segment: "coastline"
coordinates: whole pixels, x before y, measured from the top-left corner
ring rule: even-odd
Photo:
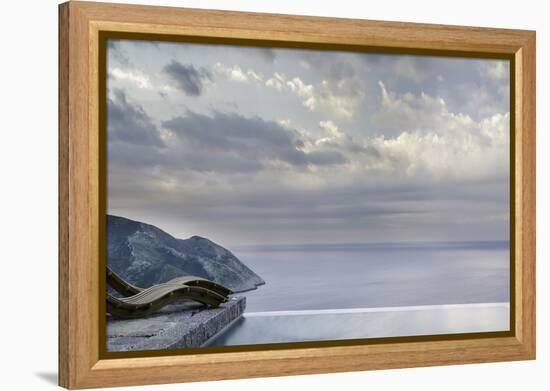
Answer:
[[[261,281],[263,282],[259,283],[253,288],[242,290],[232,291],[232,294],[230,295],[245,293],[245,292],[249,292],[258,290],[259,287],[266,285],[266,283],[265,281]]]

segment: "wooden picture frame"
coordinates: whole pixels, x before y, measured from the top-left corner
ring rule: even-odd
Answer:
[[[535,336],[535,32],[531,31],[282,15],[70,1],[59,6],[59,384],[69,389],[303,374],[534,359],[536,347]],[[512,331],[506,334],[432,338],[388,339],[359,344],[350,343],[271,349],[263,349],[179,355],[160,355],[145,357],[103,358],[100,351],[100,328],[104,305],[99,299],[104,277],[100,264],[103,229],[99,216],[104,207],[101,195],[105,169],[102,149],[101,115],[99,95],[102,71],[99,66],[102,32],[144,34],[157,34],[175,39],[209,40],[219,42],[250,42],[264,45],[317,46],[346,49],[429,54],[506,58],[511,60],[511,121],[514,139],[511,157],[511,213],[515,223],[511,227],[511,257],[513,261],[511,277]]]

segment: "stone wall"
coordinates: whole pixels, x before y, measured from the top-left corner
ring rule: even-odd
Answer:
[[[119,320],[108,317],[106,334],[107,344],[106,351],[111,352],[149,350],[184,348],[194,348],[199,347],[233,321],[241,316],[246,306],[246,297],[232,297],[230,301],[214,309],[207,309],[197,304],[187,302],[168,306],[151,316],[139,319]]]

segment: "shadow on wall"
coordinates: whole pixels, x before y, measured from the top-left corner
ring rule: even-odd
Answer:
[[[40,372],[35,374],[38,378],[40,378],[44,381],[53,385],[57,385],[58,383],[58,376],[57,372]]]

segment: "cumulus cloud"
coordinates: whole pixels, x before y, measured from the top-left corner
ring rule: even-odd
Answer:
[[[116,79],[130,82],[136,86],[141,89],[151,89],[152,85],[149,76],[142,72],[138,70],[127,69],[123,69],[118,67],[114,67],[109,70],[109,76]]]
[[[308,84],[298,77],[288,78],[286,75],[275,72],[271,78],[265,81],[265,86],[281,91],[289,92],[298,96],[302,100],[302,104],[311,111],[330,110],[338,115],[349,118],[353,116],[363,96],[363,92],[357,88],[354,82],[342,80],[337,82],[329,80],[323,80],[317,84]]]
[[[281,49],[225,48],[203,45],[159,43],[153,51],[134,42],[122,42],[117,46],[130,63],[146,65],[147,74],[117,60],[114,51],[109,65],[108,132],[108,210],[156,224],[181,237],[197,234],[206,236],[230,246],[236,243],[304,243],[391,240],[483,239],[507,237],[509,117],[506,101],[507,75],[494,60],[481,60]],[[198,99],[184,99],[175,89]]]
[[[164,66],[163,71],[174,81],[177,88],[189,96],[200,96],[203,90],[205,83],[212,81],[212,75],[209,70],[203,67],[197,68],[191,64],[182,64],[178,61],[172,60],[170,63]]]
[[[482,72],[490,78],[496,80],[503,80],[508,79],[509,73],[509,63],[506,61],[500,61],[497,60],[486,63],[482,66]]]
[[[383,82],[379,80],[378,84],[380,89],[381,99],[381,110],[376,115],[375,123],[382,129],[397,134],[405,130],[418,129],[436,129],[440,128],[446,124],[447,120],[451,117],[465,125],[472,119],[469,116],[461,114],[455,114],[448,111],[446,103],[441,97],[431,96],[423,92],[418,95],[410,93],[405,93],[399,94],[388,90]]]
[[[356,140],[346,132],[339,129],[339,127],[332,121],[328,120],[319,122],[319,128],[322,132],[321,136],[317,138],[309,137],[305,149],[311,149],[336,150],[348,154],[355,154],[360,153],[365,155],[365,157],[369,158],[373,156],[377,156],[377,151],[375,151],[370,143],[364,140],[360,141]],[[358,156],[349,156],[347,160],[352,161],[358,159]]]
[[[422,173],[439,177],[451,175],[452,178],[481,177],[497,173],[501,176],[507,175],[506,149],[509,141],[509,113],[497,113],[477,121],[464,114],[451,112],[443,99],[423,93],[417,96],[409,93],[401,94],[388,91],[383,83],[379,82],[382,99],[382,109],[377,115],[378,123],[386,129],[385,134],[373,139],[373,144],[387,163],[402,168],[407,175]],[[397,137],[386,137],[387,133],[397,133]]]
[[[232,81],[248,83],[249,82],[263,82],[263,77],[252,69],[243,70],[239,65],[227,66],[219,62],[213,66],[214,71]]]
[[[329,121],[320,121],[319,124],[320,128],[327,132],[331,137],[331,138],[335,138],[339,139],[344,138],[345,134],[339,130],[337,125],[335,125],[332,121],[328,120]]]
[[[500,157],[505,154],[508,143],[509,115],[498,113],[477,121],[464,114],[451,112],[443,99],[425,94],[415,95],[409,93],[401,94],[389,90],[380,81],[381,109],[377,114],[377,122],[386,129],[379,136],[369,136],[356,139],[332,120],[319,121],[317,133],[298,129],[289,120],[269,121],[256,116],[248,117],[239,114],[214,111],[207,115],[189,110],[184,114],[162,122],[163,139],[141,108],[130,105],[120,91],[112,103],[113,111],[126,113],[126,123],[137,118],[141,126],[125,126],[139,129],[137,133],[124,134],[113,121],[113,137],[121,139],[123,135],[132,143],[145,142],[143,129],[150,129],[166,149],[161,159],[157,156],[157,164],[169,169],[183,168],[200,172],[265,172],[297,169],[304,172],[326,170],[333,176],[334,170],[372,177],[451,178],[491,177],[498,173],[502,176],[507,174],[506,161]]]
[[[460,111],[467,114],[476,120],[480,120],[495,113],[504,113],[509,111],[509,86],[507,81],[503,80],[501,81],[491,80],[491,83],[481,83],[477,86],[470,83],[462,85],[456,87],[456,97],[460,96],[462,103],[459,107]]]

